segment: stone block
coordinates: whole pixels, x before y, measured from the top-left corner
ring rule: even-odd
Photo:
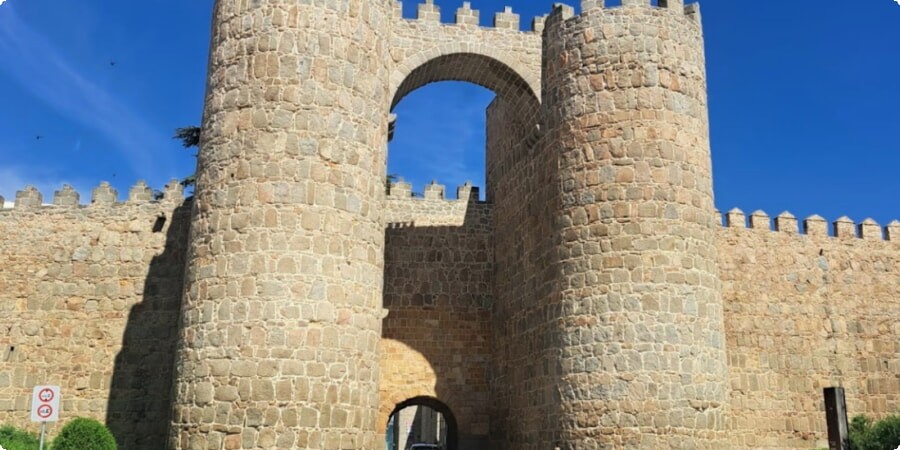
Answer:
[[[816,215],[813,215],[804,220],[803,225],[805,234],[812,236],[828,236],[828,228],[826,220],[820,216]]]
[[[751,214],[750,219],[750,228],[760,230],[771,230],[771,219],[768,214],[762,211],[758,210]]]
[[[842,216],[833,223],[834,227],[835,236],[839,238],[847,239],[848,238],[857,238],[857,232],[855,224],[853,220],[846,216]]]
[[[503,12],[495,13],[493,25],[495,29],[505,29],[518,31],[520,28],[520,16],[514,12],[510,6],[505,7]]]
[[[775,227],[776,231],[788,233],[795,234],[799,233],[798,225],[798,221],[796,217],[789,212],[785,211],[778,215],[775,219]]]
[[[43,198],[41,193],[33,186],[28,185],[22,190],[16,192],[15,208],[35,208],[40,207],[43,203]]]
[[[464,1],[462,6],[457,10],[455,18],[456,24],[462,25],[475,26],[479,26],[479,11],[471,8],[470,2]]]
[[[71,185],[65,184],[61,190],[57,190],[54,194],[53,205],[65,207],[74,207],[78,206],[80,196]]]
[[[417,19],[424,22],[440,23],[440,7],[434,3],[434,0],[425,0],[425,3],[418,4],[417,11]]]
[[[583,12],[588,11],[595,8],[604,8],[604,0],[581,0],[581,11]]]
[[[726,226],[730,228],[746,228],[746,218],[744,212],[738,208],[734,208],[727,213],[725,218],[726,222]]]
[[[871,241],[879,241],[884,239],[881,226],[871,218],[867,218],[858,225],[858,233],[860,238]]]
[[[117,191],[109,183],[104,181],[92,191],[92,195],[91,204],[96,206],[111,205],[116,203],[118,196]]]
[[[143,180],[139,180],[130,190],[129,193],[128,202],[137,204],[149,202],[153,200],[153,191]]]

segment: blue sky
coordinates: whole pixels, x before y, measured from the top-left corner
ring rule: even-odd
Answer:
[[[830,221],[844,214],[858,221],[870,216],[883,225],[900,216],[900,7],[894,0],[755,1],[707,0],[702,5],[706,41],[716,204],[722,209],[764,210],[773,215],[788,209],[800,218],[818,213]],[[47,202],[63,182],[74,185],[87,203],[91,187],[106,179],[124,196],[131,185],[141,178],[158,189],[171,177],[181,177],[193,171],[193,155],[170,138],[175,127],[199,123],[202,110],[212,0],[156,0],[152,2],[93,0],[8,0],[0,6],[0,192],[9,201],[26,183],[40,187]],[[448,193],[467,179],[483,187],[484,109],[493,96],[488,90],[462,83],[437,83],[413,92],[396,108],[401,122],[390,150],[388,172],[404,176],[418,190],[433,178],[448,186]],[[552,1],[471,0],[485,24],[507,3],[522,15],[523,26],[550,9]],[[448,22],[462,0],[436,0]],[[415,2],[404,3],[405,16],[414,16]]]

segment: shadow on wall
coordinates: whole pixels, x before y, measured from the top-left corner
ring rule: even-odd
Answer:
[[[119,450],[158,450],[166,448],[171,405],[174,358],[181,301],[191,204],[186,202],[175,210],[170,218],[159,218],[153,228],[156,233],[165,230],[165,220],[169,220],[164,251],[153,257],[148,270],[141,303],[134,305],[130,312],[122,340],[122,348],[116,357],[107,408],[106,424],[115,436]]]
[[[491,237],[490,205],[470,201],[462,226],[438,226],[394,225],[386,229],[384,306],[390,311],[383,324],[382,357],[381,427],[386,424],[391,414],[409,405],[429,406],[453,419],[452,439],[445,450],[486,448],[488,442],[489,420],[490,310],[493,300],[491,275],[493,268]]]

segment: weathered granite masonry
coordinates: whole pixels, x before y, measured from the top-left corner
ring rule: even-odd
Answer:
[[[557,360],[560,417],[558,426],[560,440],[575,448],[664,448],[721,449],[725,444],[726,370],[724,327],[716,261],[715,225],[708,132],[703,47],[700,25],[693,14],[686,14],[684,8],[648,8],[626,0],[626,7],[615,9],[589,8],[579,17],[568,18],[566,9],[558,9],[546,22],[544,84],[546,143],[557,154],[559,177],[553,238],[557,240],[558,269],[551,316],[557,321],[551,340],[561,351]]]
[[[280,1],[219,0],[215,6],[208,87],[183,302],[170,447],[175,450],[286,448],[365,449],[375,448],[379,370],[378,349],[381,333],[384,239],[383,216],[389,73],[388,40],[392,27],[392,2],[386,0]]]
[[[769,217],[763,212],[753,212],[749,230],[742,212],[735,210],[726,215],[729,226],[718,233],[719,264],[723,290],[730,376],[731,436],[734,449],[827,447],[820,394],[825,386],[844,386],[849,413],[879,416],[900,411],[900,222],[888,227],[890,242],[883,241],[882,228],[869,219],[858,225],[844,217],[834,223],[834,237],[829,236],[827,222],[816,215],[804,221],[805,234],[798,234],[797,220],[787,213],[776,218],[778,231],[771,231]]]
[[[15,209],[0,210],[0,371],[0,422],[33,427],[28,421],[32,387],[37,384],[59,384],[63,390],[62,417],[87,416],[106,421],[122,448],[154,450],[164,447],[170,412],[174,351],[182,289],[190,204],[182,205],[183,195],[177,183],[171,184],[164,202],[150,202],[152,192],[141,182],[130,193],[127,203],[113,203],[117,195],[106,183],[94,190],[90,206],[78,206],[78,195],[68,186],[57,192],[50,206],[41,206],[42,196],[34,187],[18,192]],[[51,435],[58,431],[58,425],[49,426]]]
[[[877,417],[900,410],[900,221],[885,226],[839,218],[832,229],[816,215],[800,223],[792,216],[714,212],[700,6],[679,1],[622,0],[620,7],[584,0],[581,15],[562,5],[521,32],[521,18],[510,7],[495,15],[492,27],[479,27],[479,12],[464,2],[453,24],[441,24],[439,7],[429,0],[408,20],[395,0],[217,0],[196,196],[186,203],[176,183],[168,186],[161,201],[141,182],[121,202],[107,183],[94,190],[89,201],[67,186],[48,199],[32,187],[15,194],[15,208],[0,210],[0,420],[27,428],[31,387],[42,382],[62,385],[64,419],[83,414],[107,421],[123,450],[380,449],[389,415],[405,405],[426,405],[447,414],[449,450],[510,449],[806,449],[826,446],[821,388],[838,385],[847,388],[849,412]],[[407,183],[383,186],[392,107],[418,87],[440,80],[464,80],[496,92],[487,114],[486,203],[468,183],[447,199],[444,186],[432,182],[418,198]]]
[[[469,185],[457,189],[458,200],[443,200],[444,186],[433,184],[425,187],[424,198],[410,198],[408,184],[398,183],[392,187],[387,204],[384,304],[388,312],[383,327],[379,426],[383,428],[395,406],[409,399],[427,397],[438,399],[448,407],[455,417],[458,428],[457,440],[461,448],[483,448],[487,444],[490,428],[488,405],[490,401],[489,366],[491,358],[490,315],[493,302],[493,257],[491,211],[490,205],[477,202],[478,194]]]

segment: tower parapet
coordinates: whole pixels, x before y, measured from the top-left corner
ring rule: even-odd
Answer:
[[[687,16],[695,17],[699,23],[699,16],[700,3],[694,3],[685,5],[684,0],[658,0],[656,6],[649,0],[621,0],[621,7],[651,7],[665,9],[670,9],[674,11],[683,11]],[[613,8],[617,7],[606,5],[604,0],[581,0],[581,10],[584,12],[594,9]]]

